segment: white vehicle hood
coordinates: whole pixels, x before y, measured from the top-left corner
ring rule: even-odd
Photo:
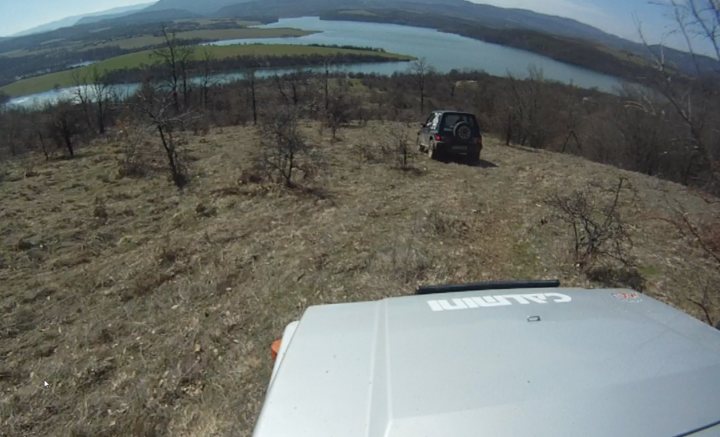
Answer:
[[[660,436],[683,435],[696,431],[718,432],[720,420],[720,332],[647,296],[624,290],[541,289],[470,292],[396,298],[375,302],[320,306],[308,309],[286,343],[255,430],[255,437],[423,437],[532,436]]]

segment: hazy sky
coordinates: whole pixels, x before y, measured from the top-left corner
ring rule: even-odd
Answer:
[[[478,3],[487,3],[505,7],[515,7],[534,10],[540,12],[570,17],[626,38],[638,39],[633,16],[639,16],[647,35],[654,41],[659,41],[668,31],[668,21],[662,7],[650,4],[650,0],[474,0]],[[114,7],[144,3],[151,0],[0,0],[0,35],[9,35],[42,24],[65,17],[104,10]]]
[[[145,3],[153,0],[0,0],[0,35],[10,35],[38,25],[71,16],[101,11],[116,7]]]
[[[652,33],[653,37],[659,39],[670,30],[672,23],[667,16],[667,9],[657,4],[664,0],[503,0],[479,0],[475,3],[485,3],[505,7],[513,7],[533,10],[539,12],[573,18],[584,23],[592,25],[610,33],[636,40],[638,35],[634,17],[638,17],[642,23],[644,32]]]

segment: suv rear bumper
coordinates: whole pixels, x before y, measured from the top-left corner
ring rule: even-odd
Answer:
[[[476,150],[477,147],[479,151],[482,151],[482,143],[460,144],[454,143],[436,142],[436,149],[441,152],[447,153],[460,154],[469,154]]]

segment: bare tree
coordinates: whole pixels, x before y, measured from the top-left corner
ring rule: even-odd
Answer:
[[[720,110],[720,67],[711,72],[701,69],[698,62],[698,45],[708,48],[707,53],[720,63],[720,3],[716,0],[671,0],[668,6],[676,25],[675,32],[681,36],[694,61],[696,73],[693,77],[683,77],[678,74],[675,68],[667,63],[661,46],[658,50],[652,49],[644,36],[641,24],[637,24],[639,34],[655,63],[658,74],[654,79],[653,87],[663,95],[684,126],[684,142],[688,143],[694,158],[704,170],[707,188],[717,190],[719,168],[717,155],[720,151],[720,132],[717,128],[720,119],[717,114]]]
[[[330,72],[330,65],[331,65],[329,60],[325,60],[323,64],[324,69],[323,80],[324,101],[324,105],[323,107],[326,113],[327,113],[330,104],[329,101],[330,97],[329,94]]]
[[[108,108],[113,96],[113,88],[106,75],[94,65],[90,70],[78,69],[73,72],[72,76],[75,87],[75,96],[83,111],[89,128],[96,131],[101,135],[105,134]]]
[[[186,167],[181,160],[177,135],[191,114],[186,112],[180,114],[174,113],[175,94],[166,94],[146,82],[138,93],[139,109],[153,127],[157,133],[166,156],[171,178],[174,184],[179,188],[184,187],[189,181]]]
[[[189,96],[189,92],[188,71],[190,59],[193,53],[192,46],[182,45],[180,40],[177,39],[175,33],[164,26],[161,31],[164,43],[163,47],[156,49],[152,54],[159,59],[168,70],[169,76],[168,81],[172,96],[174,109],[177,114],[181,113],[180,93],[182,93],[184,108],[187,109]]]
[[[297,107],[300,102],[300,91],[305,81],[305,74],[301,71],[297,71],[291,74],[279,75],[276,74],[273,79],[277,90],[281,98],[285,105],[290,105]]]
[[[674,205],[670,204],[671,215],[664,220],[674,226],[681,236],[691,241],[704,253],[714,266],[716,271],[720,274],[720,213],[709,213],[702,217],[691,215],[683,204],[677,201]],[[703,287],[700,299],[692,298],[687,299],[701,310],[708,324],[715,325],[720,329],[720,293],[716,283],[708,283]],[[717,206],[718,202],[717,198],[700,195],[708,206]]]
[[[90,85],[88,82],[87,78],[82,69],[75,69],[71,74],[74,87],[74,94],[78,104],[79,104],[82,109],[84,116],[84,120],[88,127],[88,128],[92,129],[93,127],[91,119],[91,98]]]
[[[673,142],[674,129],[673,122],[668,115],[662,101],[654,91],[645,87],[638,86],[624,85],[620,93],[623,103],[622,107],[613,112],[614,126],[623,139],[622,148],[617,159],[623,160],[617,164],[632,170],[641,172],[651,176],[657,175],[662,169],[663,157],[671,157],[678,162],[671,149],[681,147]],[[683,150],[684,154],[692,151]]]
[[[38,128],[35,126],[28,126],[28,115],[26,110],[22,109],[4,109],[0,111],[0,151],[0,155],[5,154],[4,149],[12,156],[19,155],[25,151],[26,139],[25,134]]]
[[[251,68],[244,71],[246,85],[252,111],[253,121],[253,125],[257,125],[258,121],[257,98],[256,70]]]
[[[102,135],[106,133],[107,114],[114,95],[113,87],[108,79],[106,74],[102,72],[95,66],[92,67],[90,75],[93,92],[93,96],[95,105],[95,116],[98,133]]]
[[[336,87],[332,90],[331,95],[328,101],[328,107],[325,114],[325,119],[327,126],[331,131],[333,141],[337,139],[337,132],[340,127],[346,124],[350,121],[353,105],[351,97],[348,90],[346,81],[340,79]]]
[[[698,52],[696,45],[701,45],[705,46],[707,52],[717,60],[720,60],[720,3],[716,0],[671,0],[670,4],[672,15],[677,25],[677,30],[681,35],[686,45],[687,50],[694,55]]]
[[[430,66],[425,58],[418,58],[410,64],[409,70],[411,75],[414,79],[415,85],[418,93],[420,114],[425,114],[425,101],[427,94],[427,76],[433,72],[432,66]]]
[[[49,116],[47,120],[47,127],[51,137],[59,147],[64,147],[68,152],[70,158],[75,157],[75,138],[82,132],[79,113],[77,106],[70,101],[63,100],[48,108]]]
[[[210,90],[213,84],[212,82],[213,66],[215,58],[212,52],[206,47],[204,47],[202,55],[202,78],[201,84],[202,104],[204,109],[207,110],[209,103]]]
[[[51,152],[49,148],[46,140],[46,136],[42,129],[39,129],[37,132],[38,143],[40,147],[40,149],[44,156],[46,161],[49,161],[51,156]]]
[[[565,124],[564,126],[566,133],[561,149],[561,153],[566,153],[569,144],[573,141],[575,145],[576,150],[580,151],[583,147],[583,142],[579,135],[583,117],[587,114],[583,110],[582,106],[569,100],[566,105],[566,111]]]
[[[521,145],[527,145],[534,148],[544,148],[549,143],[557,114],[557,98],[551,95],[544,81],[544,75],[542,69],[532,66],[528,70],[528,78],[523,80],[516,79],[512,75],[508,75],[510,88],[511,103],[506,131],[506,144],[512,139]]]

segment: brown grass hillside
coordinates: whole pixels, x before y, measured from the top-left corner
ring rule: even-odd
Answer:
[[[646,281],[646,293],[702,318],[702,313],[689,299],[698,299],[705,284],[718,280],[716,268],[702,252],[664,220],[678,201],[695,217],[717,210],[685,187],[564,155],[502,146],[493,138],[487,138],[483,166],[436,162],[415,154],[415,171],[401,171],[384,162],[368,162],[361,151],[374,146],[385,125],[344,129],[335,144],[313,124],[306,129],[325,157],[325,168],[311,190],[289,190],[242,182],[249,150],[257,144],[252,128],[215,129],[205,136],[191,137],[188,146],[193,180],[181,193],[159,171],[138,179],[117,176],[123,145],[111,141],[81,150],[77,159],[42,162],[36,158],[7,164],[0,187],[0,293],[0,435],[185,435],[250,435],[272,367],[268,346],[288,322],[298,318],[309,305],[381,298],[411,293],[418,284],[498,279],[559,278],[565,286],[594,286],[570,262],[568,230],[542,201],[553,192],[567,193],[592,181],[611,186],[623,174],[638,195],[623,199],[622,212],[634,241],[633,254]]]

